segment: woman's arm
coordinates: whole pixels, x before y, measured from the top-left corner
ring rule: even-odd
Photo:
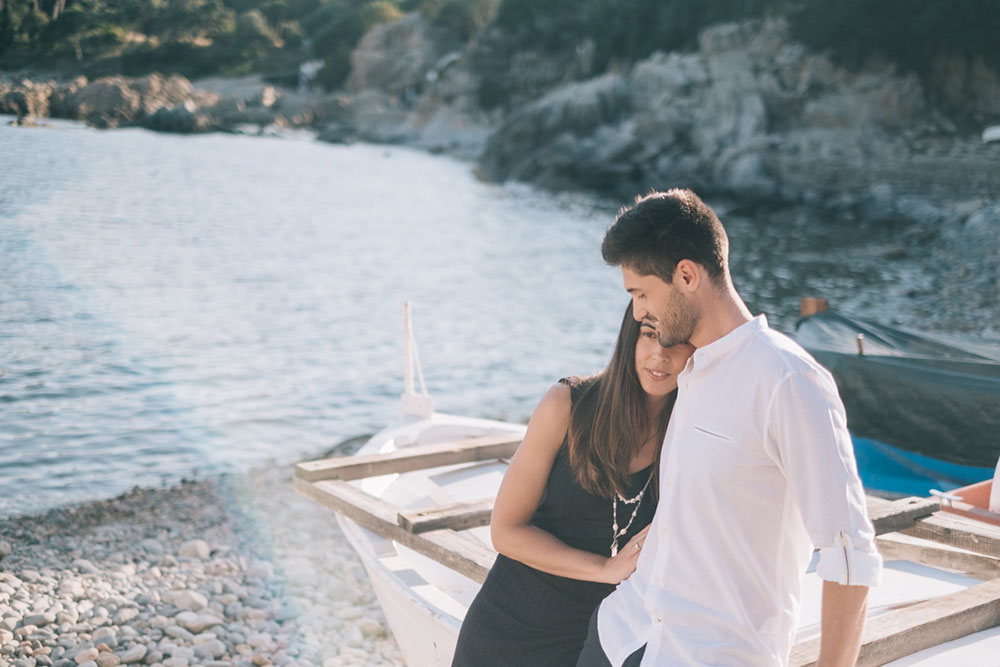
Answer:
[[[645,538],[646,530],[641,531],[612,559],[568,546],[551,534],[529,523],[542,498],[554,460],[567,432],[570,420],[571,397],[569,386],[559,384],[552,386],[541,400],[530,421],[522,443],[513,457],[499,489],[491,520],[491,534],[494,546],[498,552],[544,572],[576,579],[616,584],[633,573],[640,550],[634,546]]]

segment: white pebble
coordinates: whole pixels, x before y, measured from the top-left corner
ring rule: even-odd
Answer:
[[[206,629],[222,623],[222,620],[209,614],[200,614],[189,611],[185,611],[178,614],[174,617],[175,621],[184,628],[196,634],[200,633]]]
[[[98,657],[99,653],[98,649],[95,647],[90,647],[78,652],[73,656],[74,661],[79,665],[94,660]]]
[[[94,632],[91,639],[96,643],[103,643],[113,649],[117,647],[118,643],[117,634],[114,628],[108,627],[101,627]]]
[[[202,658],[218,658],[226,654],[226,647],[222,642],[217,639],[212,639],[205,642],[196,643],[194,647],[194,651],[196,655]]]
[[[126,608],[119,609],[114,616],[114,625],[123,625],[134,619],[139,613],[137,609],[130,607],[124,607]]]
[[[164,633],[168,636],[183,640],[190,643],[193,639],[193,634],[187,630],[177,625],[172,625],[164,629]]]
[[[208,558],[210,554],[210,547],[204,540],[196,539],[182,543],[178,552],[178,556],[184,558],[191,558],[203,560]]]
[[[195,591],[189,590],[174,591],[168,599],[173,606],[190,611],[198,611],[208,606],[208,601],[206,597]]]
[[[121,655],[120,658],[122,663],[128,664],[140,662],[146,656],[147,650],[145,645],[136,643]]]
[[[72,566],[78,569],[81,573],[88,574],[99,574],[100,571],[93,563],[86,559],[77,559],[72,562]]]

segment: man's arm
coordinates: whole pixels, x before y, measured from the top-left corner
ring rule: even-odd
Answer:
[[[775,462],[785,474],[810,538],[820,552],[815,574],[824,580],[822,608],[820,667],[853,665],[858,655],[865,614],[868,587],[879,584],[882,560],[875,546],[875,531],[867,516],[865,493],[858,477],[851,438],[846,426],[846,416],[831,376],[818,370],[792,373],[776,389],[769,414],[769,447]]]
[[[821,645],[817,667],[852,667],[856,663],[859,652],[866,611],[867,596],[869,590],[867,586],[848,586],[825,580],[823,586],[821,615]]]

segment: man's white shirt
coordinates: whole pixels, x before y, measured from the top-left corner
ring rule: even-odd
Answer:
[[[602,647],[613,665],[621,665],[627,656],[646,643],[642,665],[786,665],[799,614],[800,582],[815,547],[820,548],[819,577],[843,584],[873,586],[879,582],[881,567],[841,403],[833,377],[793,340],[768,328],[763,314],[694,353],[678,377],[679,391],[662,450],[658,507],[636,569],[599,607],[598,626]]]

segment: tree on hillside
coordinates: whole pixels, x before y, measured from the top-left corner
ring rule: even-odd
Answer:
[[[59,16],[66,8],[67,0],[52,0],[51,5],[49,12],[53,20],[57,20]]]
[[[169,0],[159,5],[144,23],[143,31],[147,34],[160,36],[168,40],[182,40],[195,38],[224,29],[227,23],[232,20],[232,12],[225,7],[221,0]]]
[[[13,45],[14,39],[14,30],[13,21],[10,8],[10,0],[0,0],[0,56]]]

